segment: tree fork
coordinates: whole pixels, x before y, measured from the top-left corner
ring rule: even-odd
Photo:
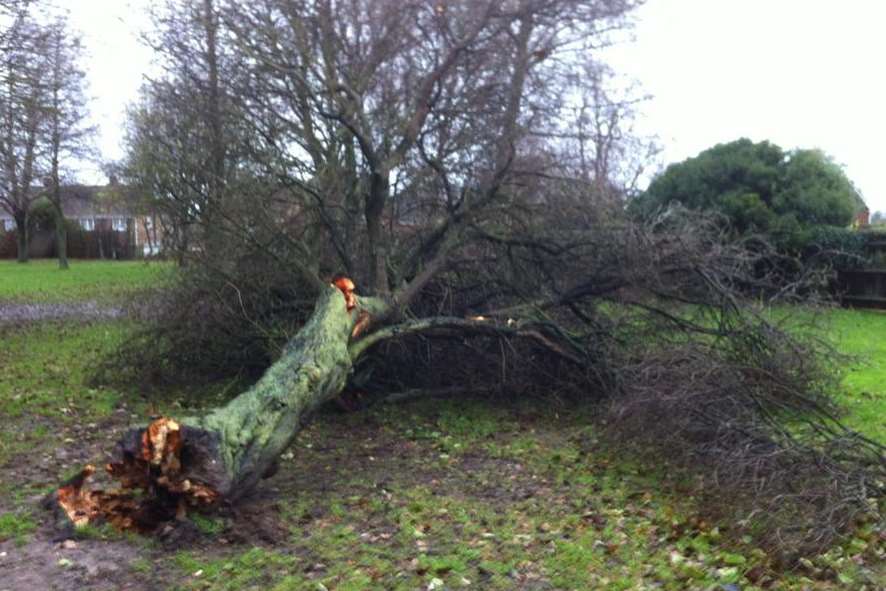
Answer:
[[[88,485],[96,470],[91,465],[51,494],[47,501],[50,507],[58,509],[64,524],[77,526],[105,520],[122,529],[149,531],[161,523],[184,515],[189,508],[210,506],[237,500],[252,490],[262,477],[272,472],[278,457],[289,446],[312,411],[339,394],[344,388],[355,359],[363,350],[349,347],[355,334],[365,327],[368,318],[382,314],[388,305],[376,298],[355,298],[351,281],[341,278],[321,291],[312,315],[296,336],[288,343],[279,360],[271,366],[256,384],[226,405],[200,418],[178,421],[165,417],[155,419],[147,428],[130,430],[117,444],[114,460],[106,466],[107,473],[120,482],[120,490],[91,490]],[[141,489],[146,494],[135,496],[135,489]]]

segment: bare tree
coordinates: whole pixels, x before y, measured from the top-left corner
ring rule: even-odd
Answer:
[[[193,241],[217,246],[219,238],[217,218],[239,172],[238,165],[244,161],[236,156],[236,132],[229,89],[238,75],[238,62],[231,55],[231,47],[220,39],[220,22],[215,0],[171,1],[154,8],[152,15],[156,29],[145,38],[155,51],[162,74],[144,86],[141,101],[130,110],[129,143],[133,148],[122,171],[129,182],[151,198],[155,207],[164,213],[163,221],[170,226],[165,233],[168,247],[180,253],[189,251]]]
[[[18,262],[28,262],[29,216],[31,205],[37,195],[32,189],[32,183],[36,177],[38,170],[41,128],[46,114],[43,101],[45,88],[43,79],[47,34],[25,9],[16,14],[6,37],[6,45],[0,60],[0,148],[0,205],[15,219],[18,245]]]
[[[314,314],[265,379],[239,401],[200,423],[222,460],[224,479],[211,482],[216,494],[235,499],[250,489],[289,443],[303,414],[341,391],[352,365],[377,343],[403,333],[452,329],[480,333],[495,332],[484,323],[448,317],[408,320],[408,312],[427,286],[455,266],[475,261],[477,251],[496,240],[505,241],[547,202],[537,182],[548,163],[535,158],[531,130],[558,116],[559,102],[545,93],[548,83],[569,84],[557,57],[575,51],[587,37],[603,37],[610,28],[622,27],[632,1],[521,0],[513,2],[356,2],[267,0],[255,4],[183,2],[163,19],[170,75],[152,85],[136,126],[140,141],[133,146],[134,169],[146,179],[163,178],[170,198],[184,208],[184,218],[246,241],[285,239],[297,254],[285,261],[319,299]],[[227,77],[224,94],[239,118],[228,120],[229,137],[228,157],[240,156],[233,169],[252,181],[247,193],[228,208],[207,200],[214,161],[213,96],[221,96],[213,63],[227,52],[235,52],[243,75]],[[546,344],[561,357],[577,359],[576,354],[539,323],[527,320],[508,332]],[[340,291],[328,286],[335,269],[343,269],[370,293],[345,309]],[[406,220],[394,218],[398,209],[423,226],[424,235],[406,241],[398,230]],[[208,120],[190,111],[189,92],[195,92],[207,106]],[[174,128],[175,121],[207,142],[201,145]],[[238,178],[226,176],[226,190],[238,189]],[[224,23],[225,35],[219,35],[215,23]],[[485,307],[498,303],[492,291]],[[261,224],[274,229],[262,235]],[[227,45],[212,49],[221,38]]]
[[[84,92],[85,75],[79,67],[80,41],[70,31],[66,19],[46,14],[37,3],[23,2],[10,4],[6,17],[12,19],[2,49],[0,104],[2,123],[0,134],[0,159],[3,163],[0,178],[0,204],[16,221],[19,262],[28,261],[30,209],[34,201],[43,194],[34,181],[42,180],[55,211],[60,266],[67,269],[66,236],[60,198],[60,182],[64,159],[82,157],[88,152],[87,141],[91,130],[85,125],[86,103]]]
[[[86,124],[88,110],[85,92],[85,74],[80,66],[82,55],[81,42],[78,36],[71,32],[69,24],[64,18],[58,18],[48,26],[48,48],[49,68],[46,92],[47,119],[46,124],[47,153],[49,173],[48,180],[49,198],[55,213],[56,239],[60,269],[68,269],[67,248],[67,233],[61,198],[61,183],[63,160],[82,158],[90,154],[89,142],[94,129]]]

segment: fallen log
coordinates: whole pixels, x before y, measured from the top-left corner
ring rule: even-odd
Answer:
[[[149,531],[164,522],[183,517],[189,510],[235,501],[251,491],[262,477],[273,472],[278,457],[289,446],[312,411],[339,394],[344,388],[354,361],[365,349],[350,350],[351,340],[376,316],[386,310],[383,301],[370,298],[355,298],[353,282],[341,277],[320,294],[313,313],[299,333],[288,343],[281,356],[255,385],[226,405],[202,417],[178,421],[168,417],[158,417],[145,428],[130,430],[117,444],[113,460],[105,466],[106,474],[119,482],[115,489],[92,489],[92,479],[97,471],[90,465],[50,495],[46,502],[60,513],[62,520],[77,527],[92,523],[107,522],[121,529]]]

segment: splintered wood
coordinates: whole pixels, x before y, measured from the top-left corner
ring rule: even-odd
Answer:
[[[345,298],[347,311],[352,311],[357,305],[357,298],[355,292],[356,287],[354,283],[349,277],[342,276],[334,278],[333,283],[343,294]]]
[[[364,310],[361,310],[358,315],[351,333],[351,338],[355,339],[360,336],[370,324],[372,321],[370,314]]]
[[[89,464],[77,475],[56,491],[57,504],[76,528],[95,523],[106,522],[122,530],[151,531],[163,522],[184,517],[188,508],[212,505],[218,498],[218,493],[211,488],[182,476],[181,454],[183,443],[180,425],[173,419],[162,417],[153,421],[142,433],[139,454],[124,454],[120,461],[106,464],[106,471],[120,483],[120,487],[112,490],[90,490],[87,485],[97,470]]]
[[[356,288],[355,284],[350,278],[343,276],[337,276],[333,281],[333,285],[341,291],[344,296],[346,304],[346,308],[349,312],[355,309],[358,304],[357,296],[355,292]],[[361,310],[356,319],[351,334],[351,338],[355,339],[366,330],[372,321],[371,317],[366,310]]]

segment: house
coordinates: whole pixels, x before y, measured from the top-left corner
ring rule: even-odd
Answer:
[[[865,205],[865,207],[856,211],[852,226],[855,228],[867,228],[870,224],[870,211]]]
[[[155,215],[143,213],[136,196],[124,186],[113,181],[104,186],[74,184],[61,187],[61,200],[64,217],[68,220],[68,256],[72,258],[128,258],[157,255],[161,251],[162,231]],[[32,215],[37,221],[37,226],[32,232],[30,240],[30,254],[34,257],[50,257],[56,255],[54,227],[37,213],[49,205],[45,198],[39,198],[32,206]],[[12,258],[16,256],[15,221],[7,211],[0,209],[0,258]]]
[[[852,229],[864,229],[870,226],[870,211],[867,205],[859,193],[855,191],[854,196],[854,206],[853,219],[851,225]]]

